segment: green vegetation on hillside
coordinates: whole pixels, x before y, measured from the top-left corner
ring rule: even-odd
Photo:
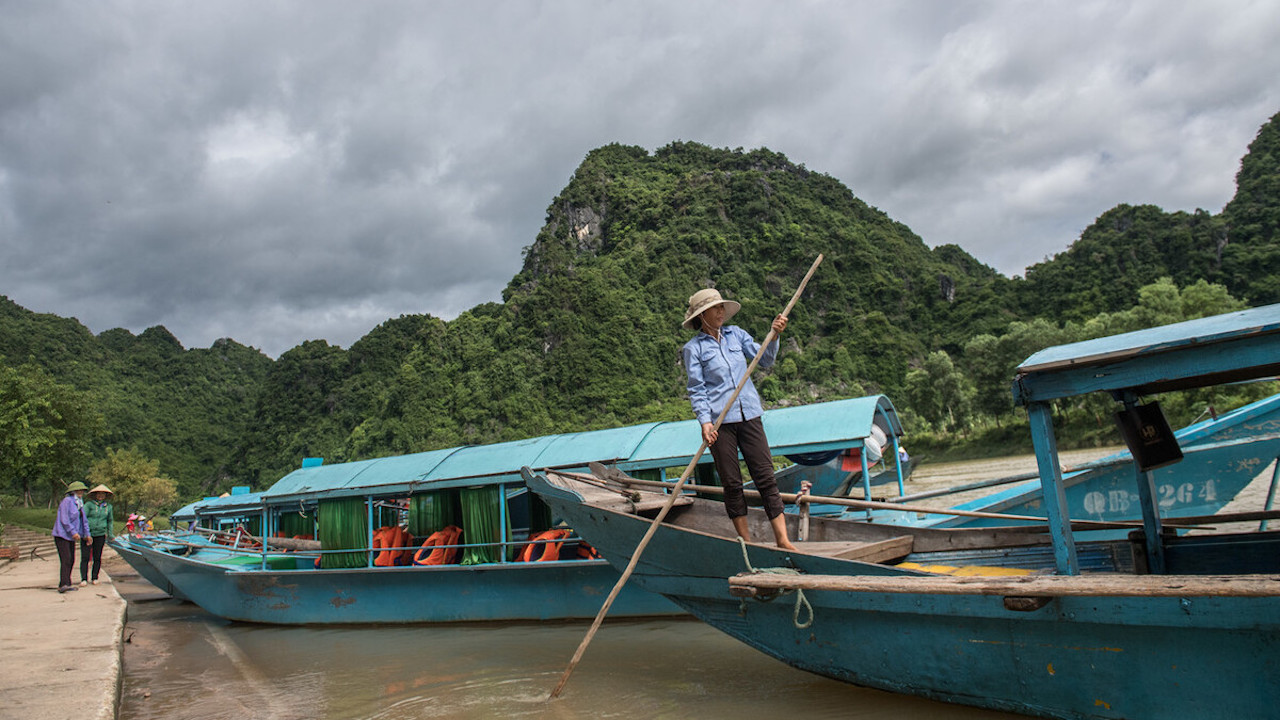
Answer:
[[[767,403],[774,407],[874,393],[890,395],[919,443],[941,452],[963,447],[1006,450],[1025,436],[1008,394],[1013,366],[1042,347],[1280,300],[1280,114],[1262,127],[1241,165],[1236,196],[1219,215],[1121,204],[1099,217],[1070,248],[1016,278],[1006,278],[953,245],[930,248],[912,230],[858,199],[841,183],[768,150],[731,150],[678,141],[656,151],[615,144],[592,150],[548,208],[545,222],[499,302],[480,304],[448,322],[423,314],[389,319],[345,350],[320,340],[305,342],[274,360],[229,339],[188,351],[162,326],[135,335],[119,328],[95,336],[75,320],[29,312],[0,296],[0,435],[51,402],[73,403],[79,409],[44,421],[45,440],[9,433],[5,489],[16,494],[82,476],[112,448],[128,448],[175,482],[183,501],[235,485],[267,486],[312,455],[332,462],[689,416],[678,350],[691,334],[678,328],[689,294],[711,286],[743,305],[734,322],[761,338],[817,254],[827,257],[791,318],[779,364],[756,380]],[[1264,383],[1217,394],[1181,394],[1163,402],[1174,424],[1188,422],[1211,405],[1221,411],[1271,390]],[[1064,408],[1086,442],[1116,442],[1105,397]],[[82,444],[56,461],[40,454],[49,436],[79,412]]]

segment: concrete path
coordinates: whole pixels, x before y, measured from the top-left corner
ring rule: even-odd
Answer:
[[[42,549],[36,558],[0,563],[0,652],[3,680],[0,684],[0,718],[19,720],[115,720],[122,674],[122,637],[126,614],[126,602],[116,590],[105,570],[100,574],[100,585],[89,585],[61,595],[57,592],[59,565],[51,538],[47,550]],[[104,549],[104,558],[113,553],[109,547]],[[78,567],[72,573],[78,583]]]

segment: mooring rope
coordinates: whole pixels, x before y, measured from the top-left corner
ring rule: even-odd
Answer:
[[[796,593],[796,602],[793,614],[793,624],[798,629],[806,629],[812,625],[814,620],[814,612],[802,589],[797,588],[793,590],[784,590],[776,595],[766,598],[754,597],[761,602],[770,602],[778,597],[794,592]],[[744,563],[751,574],[760,574],[765,573],[785,575],[799,575],[800,571],[793,568],[775,567],[758,569],[752,566],[747,553],[747,543],[740,535],[738,539],[743,555]],[[806,610],[808,614],[808,620],[803,623],[799,622],[802,605]],[[741,602],[740,606],[745,610],[745,597]]]

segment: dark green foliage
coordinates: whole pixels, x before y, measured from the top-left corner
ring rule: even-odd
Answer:
[[[1241,163],[1241,168],[1237,175],[1237,193],[1222,212],[1223,230],[1220,236],[1222,259],[1222,281],[1233,294],[1255,305],[1280,302],[1280,202],[1276,202],[1280,195],[1280,114],[1276,114],[1259,132]]]

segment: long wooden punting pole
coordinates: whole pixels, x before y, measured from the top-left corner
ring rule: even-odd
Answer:
[[[677,483],[672,487],[667,501],[655,518],[633,554],[626,568],[606,599],[594,620],[589,631],[580,644],[557,685],[550,694],[549,699],[554,699],[558,697],[600,626],[610,607],[633,572],[644,550],[680,495],[681,489],[695,468],[708,446],[704,440]],[[713,427],[718,430],[726,414],[735,401],[756,367],[762,353],[777,337],[776,331],[771,327],[761,346],[762,350],[752,361],[716,420]],[[823,258],[820,253],[799,285],[794,295],[781,313],[782,317],[788,317]]]

